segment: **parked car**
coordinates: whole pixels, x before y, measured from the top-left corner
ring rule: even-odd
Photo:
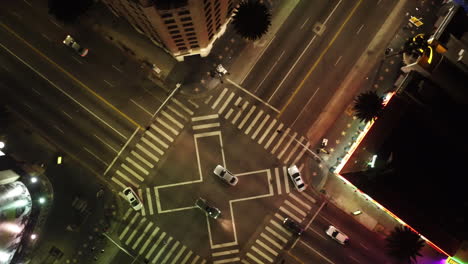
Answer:
[[[202,198],[198,198],[195,204],[196,206],[207,214],[214,219],[216,219],[220,216],[221,212],[218,208],[215,207],[208,204],[206,200]]]
[[[304,191],[306,188],[306,186],[302,179],[300,172],[296,165],[294,165],[288,168],[288,174],[293,182],[294,185],[296,189],[300,192]]]
[[[339,243],[343,245],[347,244],[349,240],[349,237],[333,226],[331,224],[326,231],[326,234]]]
[[[238,178],[235,176],[229,171],[222,166],[221,165],[217,165],[213,171],[215,175],[216,175],[225,182],[232,186],[235,186],[238,182]]]
[[[69,35],[67,35],[63,42],[65,45],[73,49],[77,53],[81,56],[84,57],[87,55],[89,50],[86,48],[81,47],[75,40],[74,38]]]
[[[294,234],[300,236],[303,232],[304,231],[302,227],[297,223],[293,220],[289,218],[285,218],[283,221],[283,226],[285,227]]]
[[[141,201],[137,194],[136,194],[132,188],[128,187],[122,191],[127,200],[130,204],[133,209],[139,211],[137,210],[141,210],[143,206]]]

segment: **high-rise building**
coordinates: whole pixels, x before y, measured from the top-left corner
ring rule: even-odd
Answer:
[[[203,57],[209,54],[215,40],[223,34],[229,21],[237,0],[102,0],[116,15],[126,18],[131,25],[140,33],[145,35],[149,38],[157,45],[163,47],[178,60],[182,61],[184,57],[198,54]]]

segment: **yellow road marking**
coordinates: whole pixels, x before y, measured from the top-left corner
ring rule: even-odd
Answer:
[[[327,46],[322,52],[319,57],[314,64],[307,73],[299,85],[288,100],[284,107],[280,110],[280,112],[277,116],[278,119],[283,113],[288,106],[292,101],[296,95],[303,86],[306,80],[315,69],[323,57],[337,38],[343,29],[356,10],[359,5],[361,4],[362,0],[359,0],[351,12],[348,16],[332,39]]]
[[[291,251],[287,251],[286,253],[293,258],[298,262],[302,264],[304,264],[304,262],[302,261],[297,257],[291,253],[289,252]]]
[[[0,21],[0,25],[6,30],[24,43],[31,49],[34,51],[65,74],[66,75],[77,83],[101,101],[115,111],[120,115],[136,126],[140,129],[143,130],[143,128],[136,122],[124,113],[122,112],[101,96],[97,93],[95,92],[75,77],[71,74],[65,70],[29,43],[10,28],[6,25]]]

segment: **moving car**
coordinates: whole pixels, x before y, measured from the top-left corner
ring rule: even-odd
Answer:
[[[334,226],[330,225],[326,231],[326,234],[332,238],[339,243],[343,245],[347,244],[349,240],[349,237],[340,231],[336,228]]]
[[[221,212],[218,208],[215,207],[208,204],[206,200],[202,198],[198,198],[195,204],[196,206],[207,214],[214,219],[216,219],[220,216]]]
[[[138,211],[142,209],[142,203],[138,196],[134,191],[132,188],[128,187],[122,191],[125,196],[127,200],[130,204],[133,209]]]
[[[235,176],[229,171],[222,166],[221,165],[217,165],[214,170],[214,174],[218,176],[220,178],[225,182],[232,186],[235,186],[238,182],[238,178]]]
[[[306,187],[303,181],[299,170],[296,165],[294,165],[288,168],[288,174],[293,182],[296,189],[300,192],[304,191],[306,188]]]
[[[87,55],[89,50],[86,48],[81,47],[74,39],[74,38],[69,35],[67,35],[63,42],[66,46],[71,47],[77,53],[81,56],[84,57]]]
[[[283,226],[285,227],[294,234],[300,236],[303,232],[304,231],[302,227],[297,223],[293,220],[288,218],[285,218],[283,221]]]

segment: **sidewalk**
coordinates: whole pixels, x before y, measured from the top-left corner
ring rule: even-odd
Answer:
[[[340,89],[348,89],[346,93],[338,91],[331,101],[323,113],[312,127],[326,126],[328,131],[325,135],[319,135],[311,130],[308,136],[310,142],[318,142],[321,136],[328,138],[329,142],[327,149],[331,154],[321,154],[331,172],[322,178],[320,182],[313,185],[319,190],[325,190],[327,198],[338,207],[352,216],[357,221],[369,229],[385,237],[400,223],[392,217],[357,189],[344,181],[332,172],[350,150],[352,143],[356,141],[365,124],[354,118],[352,108],[354,96],[364,91],[374,90],[381,95],[394,89],[394,84],[400,74],[402,55],[384,57],[383,51],[388,47],[393,48],[395,54],[401,49],[407,38],[416,34],[432,30],[432,26],[436,19],[436,10],[440,7],[440,3],[436,4],[433,2],[400,0],[392,14],[384,24],[374,40],[369,45],[369,49],[375,51],[382,51],[372,58],[367,57],[368,52],[364,54],[354,67],[353,71],[343,83]],[[423,249],[424,257],[417,263],[431,263],[435,260],[440,260],[440,254],[428,246]],[[422,17],[425,24],[419,29],[408,27],[406,23],[410,16]],[[349,83],[358,84],[355,92],[349,93]],[[405,16],[405,22],[401,25],[393,27],[401,16]],[[360,158],[364,165],[369,161],[372,155],[367,152],[368,156]],[[378,39],[385,34],[391,34],[392,38],[387,41],[383,38]],[[333,105],[343,105],[344,109],[331,109]],[[361,214],[354,216],[350,213],[360,210]],[[317,169],[310,165],[311,170]],[[365,150],[365,145],[359,147]],[[346,102],[350,102],[347,107]]]

